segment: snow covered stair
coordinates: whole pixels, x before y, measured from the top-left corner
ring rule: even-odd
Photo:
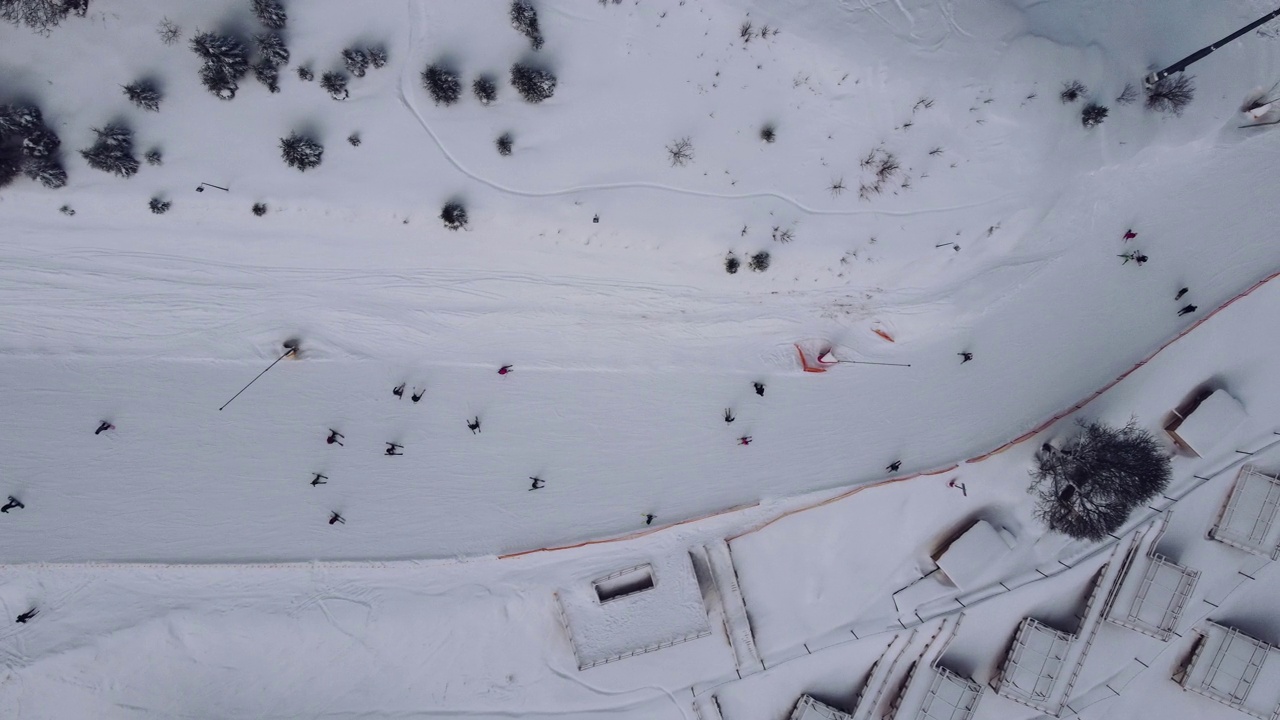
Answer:
[[[711,582],[705,583],[704,596],[709,609],[713,607],[710,603],[711,597],[719,604],[718,611],[723,620],[725,632],[734,655],[737,670],[740,676],[750,675],[765,668],[757,651],[743,595],[739,586],[729,547],[726,541],[720,540],[690,551],[694,566],[699,575],[706,574]]]

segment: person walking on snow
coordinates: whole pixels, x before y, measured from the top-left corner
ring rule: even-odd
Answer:
[[[896,460],[886,467],[889,472],[894,473],[898,472],[901,465],[901,460]]]
[[[415,387],[415,393],[411,396],[411,400],[415,403],[419,402],[425,394],[425,388],[419,392]]]
[[[738,444],[745,446],[749,445],[752,441],[752,436],[743,436],[738,439]]]
[[[399,456],[404,454],[401,452],[397,452],[397,450],[403,449],[403,446],[392,442],[386,442],[387,447],[385,451],[385,455],[390,456]]]
[[[1133,232],[1132,229],[1127,229],[1123,236],[1123,241],[1128,241],[1136,238],[1138,233]]]
[[[1198,309],[1196,305],[1192,304],[1188,304],[1179,310],[1177,314],[1178,316],[1182,316],[1187,314],[1194,313]]]
[[[337,444],[340,446],[344,446],[340,439],[345,439],[345,436],[330,428],[330,433],[326,440],[327,444]]]
[[[27,611],[17,616],[15,621],[23,625],[40,613],[37,608],[32,608]]]
[[[973,359],[973,353],[965,351],[965,352],[956,353],[963,358],[961,364],[965,364]]]
[[[309,484],[314,487],[320,485],[327,484],[327,477],[319,473],[315,473],[313,479]]]
[[[94,434],[98,435],[107,430],[114,429],[114,425],[107,421],[103,420],[97,428]]]
[[[497,372],[500,375],[505,375],[513,370],[513,365],[502,365]]]
[[[331,515],[328,521],[328,524],[333,525],[338,523],[345,524],[345,519],[336,511],[332,511]]]
[[[8,498],[8,502],[0,508],[0,513],[4,513],[7,514],[12,509],[21,509],[25,508],[25,505],[14,497],[10,495]]]
[[[541,489],[545,486],[545,481],[535,476],[530,476],[529,479],[533,482],[529,490],[534,490]]]
[[[763,383],[758,382],[754,382],[753,385],[755,391],[757,395],[762,397],[764,396],[765,386]]]
[[[468,428],[472,431],[473,435],[480,432],[480,428],[481,424],[477,415],[474,420],[470,420],[466,421]]]
[[[724,420],[727,424],[734,422],[735,418],[730,408],[726,408],[724,411]]]
[[[406,384],[402,382],[401,384],[392,389],[393,395],[402,400]]]
[[[1189,287],[1184,287],[1179,290],[1175,296],[1175,301],[1180,300],[1189,291]]]

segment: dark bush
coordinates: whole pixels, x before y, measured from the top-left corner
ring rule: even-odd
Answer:
[[[451,201],[445,204],[440,215],[445,227],[451,230],[457,230],[466,227],[468,220],[468,215],[466,209],[460,202],[455,201]]]
[[[736,274],[740,268],[741,262],[732,252],[727,255],[725,262],[725,269],[728,274]]]
[[[252,0],[253,11],[261,23],[269,29],[278,30],[285,28],[287,21],[287,14],[283,5],[279,0]]]
[[[171,206],[171,201],[163,200],[158,197],[153,197],[149,202],[149,208],[153,214],[163,214],[169,210]]]
[[[346,68],[352,75],[358,78],[364,77],[371,61],[365,51],[357,48],[349,48],[343,50],[341,54]]]
[[[123,91],[130,101],[140,108],[150,111],[158,111],[160,102],[163,96],[161,92],[151,80],[141,80],[122,87]]]
[[[362,140],[359,134],[352,132],[347,139],[350,145],[357,147],[361,145]]]
[[[87,10],[88,0],[0,0],[0,19],[19,25],[24,25],[40,34],[47,34],[73,11],[82,18]]]
[[[1187,105],[1193,100],[1195,89],[1192,76],[1180,73],[1164,77],[1147,90],[1145,105],[1147,109],[1180,116]]]
[[[273,31],[255,35],[254,40],[257,47],[261,62],[276,67],[283,67],[287,65],[290,59],[290,52],[281,33]]]
[[[373,68],[379,69],[385,66],[388,61],[388,56],[384,46],[375,46],[366,49],[369,61]]]
[[[539,49],[544,45],[544,40],[541,34],[536,10],[530,0],[513,0],[510,9],[510,16],[513,26],[530,40],[534,51]]]
[[[149,165],[154,166],[159,166],[163,164],[163,160],[161,151],[157,149],[151,149],[144,156],[144,158]]]
[[[505,133],[496,139],[496,146],[499,154],[503,156],[508,156],[512,154],[513,148],[513,139],[511,133]]]
[[[767,143],[773,143],[776,139],[776,128],[771,124],[767,124],[761,129],[760,136],[763,141]]]
[[[322,162],[323,146],[318,142],[311,138],[300,135],[292,131],[289,137],[280,139],[280,146],[284,162],[288,165],[303,171],[317,166]]]
[[[1036,516],[1047,524],[1050,529],[1078,539],[1100,540],[1120,529],[1132,510],[1164,491],[1170,479],[1170,462],[1155,436],[1131,422],[1118,429],[1098,422],[1082,423],[1082,431],[1071,438],[1059,449],[1047,444],[1036,456],[1036,466],[1030,472],[1033,482],[1028,490],[1037,497]]]
[[[253,65],[253,71],[255,78],[266,87],[272,94],[280,92],[280,88],[278,83],[279,77],[279,72],[278,67],[269,63],[264,60]]]
[[[757,272],[762,272],[768,269],[771,259],[770,254],[766,251],[761,251],[750,256],[748,265],[751,270]]]
[[[182,32],[182,28],[178,25],[165,17],[157,26],[156,31],[162,41],[166,45],[175,45],[181,38]]]
[[[308,82],[314,80],[314,74],[310,68],[306,65],[297,67],[297,75],[300,80]]]
[[[1063,88],[1060,94],[1060,99],[1064,104],[1074,102],[1087,92],[1086,86],[1078,80],[1072,80],[1063,84]]]
[[[92,147],[79,151],[92,168],[127,178],[133,176],[139,170],[139,162],[133,155],[132,132],[129,128],[114,124],[110,124],[102,129],[93,128],[97,139]]]
[[[555,76],[547,70],[530,66],[518,62],[511,67],[510,82],[523,99],[531,103],[539,103],[552,97],[554,93],[557,83]]]
[[[1138,92],[1135,86],[1131,83],[1126,83],[1120,94],[1115,99],[1116,102],[1121,105],[1128,105],[1133,103],[1138,97]]]
[[[344,74],[330,71],[325,73],[321,76],[320,85],[334,100],[346,100],[349,96],[349,92],[347,88],[347,78]]]
[[[684,166],[693,160],[694,156],[694,150],[689,137],[685,137],[673,141],[666,149],[669,155],[669,159],[673,167]]]
[[[1090,102],[1083,107],[1081,117],[1082,125],[1086,128],[1092,128],[1102,123],[1109,113],[1109,109],[1094,102]]]
[[[267,205],[264,203],[258,202],[260,203],[255,203],[252,207],[252,213],[256,216],[260,217],[265,215],[267,211]]]
[[[461,95],[462,87],[460,79],[457,73],[439,64],[433,63],[426,67],[421,76],[423,86],[429,93],[436,104],[450,105],[458,101]]]
[[[473,92],[482,105],[488,105],[495,101],[497,97],[497,87],[495,82],[490,76],[482,75],[473,82]]]

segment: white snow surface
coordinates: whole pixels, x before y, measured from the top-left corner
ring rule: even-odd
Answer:
[[[1262,0],[970,0],[536,2],[546,46],[535,54],[509,23],[506,2],[291,2],[286,37],[293,56],[275,95],[247,77],[234,101],[219,101],[197,84],[198,58],[183,44],[163,46],[154,28],[166,16],[185,30],[258,31],[247,1],[96,0],[46,36],[0,25],[0,103],[36,102],[60,138],[70,185],[50,192],[23,178],[0,191],[0,487],[27,505],[0,517],[0,716],[29,719],[516,717],[777,720],[806,692],[844,712],[894,634],[965,616],[942,661],[959,674],[987,684],[1023,616],[1067,628],[1115,544],[1076,544],[1043,529],[1025,492],[1033,450],[1079,417],[1160,429],[1189,392],[1212,379],[1245,403],[1250,418],[1204,458],[1176,456],[1170,494],[1131,519],[1131,529],[1172,508],[1159,552],[1203,575],[1169,643],[1104,624],[1067,702],[1079,718],[1233,718],[1233,709],[1183,691],[1169,678],[1206,618],[1278,643],[1280,578],[1266,561],[1204,539],[1242,461],[1279,471],[1278,282],[1268,283],[1178,338],[1191,325],[1280,268],[1273,192],[1280,136],[1265,128],[1241,129],[1240,101],[1280,78],[1280,41],[1267,25],[1195,64],[1196,100],[1177,118],[1114,102],[1125,85],[1274,9]],[[690,547],[728,537],[763,671],[739,667],[712,606],[709,637],[580,671],[555,596],[614,570],[645,563],[684,562]],[[978,518],[1009,530],[1018,544],[967,596],[929,576],[935,545]],[[679,612],[656,612],[594,637],[596,655],[683,635],[707,621],[692,576],[681,575]],[[131,125],[138,154],[159,147],[165,163],[125,180],[90,169],[76,152],[110,121]],[[293,69],[338,70],[341,48],[378,42],[391,56],[337,103]],[[531,57],[556,71],[555,97],[530,106],[505,84],[510,63]],[[435,106],[418,81],[424,65],[449,60],[468,89],[457,106]],[[280,162],[278,140],[296,129],[325,144],[323,164],[302,174]],[[1176,341],[1071,417],[987,460],[967,464],[1085,399],[1177,337]],[[803,373],[793,344],[833,346],[839,359],[911,366],[840,364],[823,374]],[[859,162],[878,147],[902,165],[879,194],[858,198],[873,174]],[[131,107],[119,86],[151,76],[166,93],[157,114]],[[975,718],[1032,718],[1037,712],[987,691]],[[436,216],[454,198],[467,204],[469,228],[449,232]],[[498,102],[481,107],[468,87],[487,71],[500,81]],[[291,336],[302,344],[221,412],[219,406],[275,359]],[[671,166],[664,146],[688,136],[696,153],[687,167]],[[1081,127],[1082,101],[1110,106],[1102,126]],[[1089,87],[1076,105],[1056,97],[1069,79]],[[770,251],[768,271],[746,269],[748,255]],[[146,209],[153,195],[174,202],[164,216]],[[493,148],[501,133],[515,137],[510,157]],[[1132,250],[1151,257],[1141,268],[1117,257]],[[383,456],[384,442],[404,444],[404,457]],[[346,435],[344,448],[323,442],[331,428]],[[494,557],[583,542],[556,552]],[[724,272],[731,251],[744,268]]]

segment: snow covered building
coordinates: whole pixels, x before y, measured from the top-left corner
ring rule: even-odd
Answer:
[[[1264,473],[1251,465],[1245,465],[1240,470],[1234,487],[1216,523],[1209,533],[1210,538],[1253,554],[1280,560],[1280,527],[1275,522],[1280,504],[1280,478],[1273,474]]]
[[[838,710],[818,701],[806,694],[801,696],[788,720],[852,720],[852,715]]]
[[[961,591],[976,589],[983,578],[989,575],[991,570],[997,563],[1011,552],[1012,542],[1006,537],[1007,533],[998,530],[984,520],[977,520],[948,546],[935,560],[942,573]]]
[[[1208,621],[1205,626],[1188,661],[1172,676],[1184,689],[1210,698],[1261,720],[1274,720],[1280,717],[1280,650],[1260,640],[1250,637],[1231,627]]]
[[[1242,404],[1223,389],[1217,389],[1205,396],[1196,396],[1181,408],[1173,411],[1173,418],[1164,428],[1177,444],[1199,457],[1212,450],[1227,436],[1241,426],[1248,419]]]
[[[1176,631],[1178,623],[1199,578],[1199,572],[1182,566],[1155,551],[1164,527],[1162,521],[1159,526],[1143,534],[1140,542],[1131,549],[1124,561],[1120,579],[1108,599],[1105,620],[1136,631],[1167,642]]]
[[[1040,709],[1046,709],[1056,682],[1062,673],[1074,635],[1050,627],[1033,618],[1027,617],[1020,623],[1011,649],[1007,655],[995,687],[997,693]]]
[[[944,619],[920,656],[911,667],[899,693],[892,703],[889,716],[896,720],[971,720],[983,693],[983,686],[971,679],[960,675],[940,662],[960,623],[961,616],[954,619]]]
[[[555,593],[561,618],[581,670],[622,659],[666,648],[710,635],[711,631],[703,598],[688,554],[678,553],[667,557],[657,558],[589,579]]]

